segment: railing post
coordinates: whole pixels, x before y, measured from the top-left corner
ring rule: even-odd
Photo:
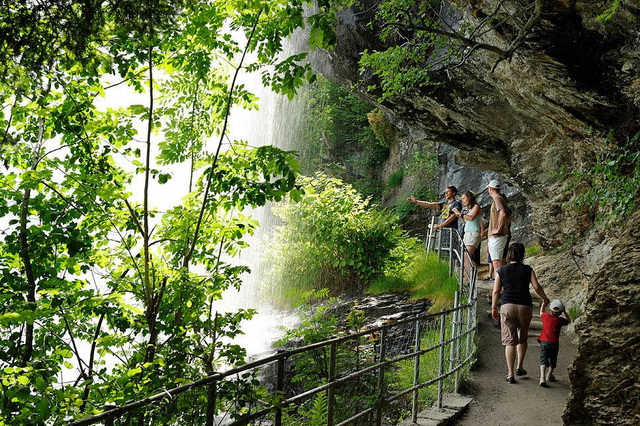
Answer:
[[[284,398],[284,377],[285,357],[281,356],[277,361],[277,366],[276,397],[277,405],[274,406],[275,410],[275,415],[274,426],[282,426],[282,401]]]
[[[206,426],[214,426],[215,411],[217,394],[217,380],[208,385],[207,402],[207,411]],[[209,375],[216,374],[214,373],[210,373]]]
[[[333,384],[332,384],[335,379],[336,371],[336,342],[332,342],[330,346],[330,352],[329,375],[328,380],[330,386],[327,391],[328,402],[327,413],[327,426],[333,426],[334,422],[334,410],[335,390]]]
[[[469,294],[468,298],[469,308],[467,308],[467,325],[464,331],[466,332],[470,331],[473,326],[473,318],[471,315],[472,309],[472,304],[476,298],[475,289],[474,290],[475,284],[477,271],[474,264],[472,262],[471,267],[471,278],[469,281]],[[471,333],[467,333],[467,347],[465,356],[471,354]]]
[[[434,232],[433,227],[435,223],[435,216],[431,216],[431,221],[429,226],[429,230],[427,234],[427,239],[426,250],[428,254],[434,247],[433,248],[434,238]]]
[[[454,259],[453,242],[453,229],[451,228],[445,228],[448,232],[449,242],[448,246],[449,256],[449,276],[453,275],[453,263]]]
[[[420,321],[416,319],[415,336],[415,348],[414,352],[416,353],[414,363],[414,374],[413,387],[417,386],[419,382],[420,364],[420,354],[419,354],[421,346],[421,336]],[[417,423],[418,409],[419,393],[419,389],[415,389],[413,392],[412,409],[412,419],[413,423]]]
[[[114,426],[115,415],[112,414],[107,416],[104,420],[104,426]],[[107,413],[111,410],[115,409],[117,406],[112,403],[108,403],[104,405],[104,412],[108,412]]]
[[[377,402],[378,406],[376,412],[377,412],[376,419],[376,426],[382,426],[382,408],[383,402],[385,398],[384,389],[384,366],[381,365],[378,372],[378,389],[379,397]],[[385,361],[386,355],[386,343],[387,329],[386,327],[381,330],[381,340],[379,356],[379,362],[381,363]]]
[[[438,393],[437,408],[442,409],[443,379],[442,377],[444,373],[444,353],[445,331],[446,315],[443,310],[441,314],[440,321],[440,341],[439,362],[439,369],[438,376],[439,374],[438,387]]]
[[[462,291],[464,290],[464,277],[465,267],[466,249],[463,240],[459,238],[457,234],[458,238],[457,239],[459,243],[460,247],[459,254],[460,252],[460,260],[459,283],[459,290]],[[471,263],[471,259],[469,259],[470,264]],[[471,268],[470,271],[471,273]]]
[[[476,318],[476,313],[475,308],[477,305],[477,291],[476,287],[477,279],[477,270],[476,266],[472,264],[472,276],[470,282],[469,296],[468,297],[470,303],[467,313],[467,327],[466,331],[468,331],[475,326]],[[466,353],[467,355],[471,354],[471,346],[472,338],[471,333],[467,333],[466,346],[467,348]]]
[[[459,360],[459,352],[460,339],[461,311],[457,310],[454,313],[454,317],[452,335],[452,339],[454,339],[452,346],[452,360],[454,368],[458,366]],[[454,305],[456,309],[460,306],[460,291],[456,291],[454,298]],[[460,370],[458,369],[455,374],[455,381],[454,388],[457,392],[459,385],[459,380]]]
[[[477,268],[475,264],[471,260],[470,269],[470,274],[468,292],[468,296],[469,300],[470,300],[476,296],[475,293],[475,286],[477,278]]]

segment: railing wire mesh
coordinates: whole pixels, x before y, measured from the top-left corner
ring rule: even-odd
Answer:
[[[441,408],[443,393],[458,391],[461,373],[474,361],[476,348],[476,270],[456,230],[449,229],[435,230],[431,229],[425,243],[427,250],[436,252],[441,260],[449,263],[449,272],[459,279],[453,308],[430,314],[424,313],[363,331],[298,348],[283,350],[259,360],[227,371],[213,374],[197,381],[167,390],[140,400],[116,407],[105,407],[105,412],[69,423],[76,426],[96,424],[111,425],[150,425],[163,424],[186,425],[283,425],[300,424],[313,418],[313,424],[325,424],[329,426],[393,424],[394,419],[411,417],[416,423],[419,410],[434,405]],[[398,344],[392,340],[400,335],[405,344]],[[306,373],[302,383],[299,372],[302,368]],[[401,377],[409,377],[409,387]]]

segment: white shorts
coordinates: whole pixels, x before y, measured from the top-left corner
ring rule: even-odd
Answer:
[[[481,237],[479,232],[465,232],[464,235],[463,241],[465,246],[472,246],[476,248],[476,250],[479,246],[481,241]]]
[[[488,249],[492,260],[502,260],[505,256],[505,249],[509,238],[508,234],[503,236],[488,236]]]

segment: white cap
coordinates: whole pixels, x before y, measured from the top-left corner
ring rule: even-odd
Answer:
[[[487,186],[487,188],[501,189],[500,188],[501,186],[499,181],[495,179],[493,180],[491,180]]]
[[[550,304],[550,309],[555,312],[561,312],[565,310],[565,308],[561,301],[557,299],[554,299]]]

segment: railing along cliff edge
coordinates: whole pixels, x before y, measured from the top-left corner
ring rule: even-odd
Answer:
[[[105,408],[105,412],[68,423],[73,426],[100,424],[107,426],[129,424],[156,425],[164,410],[179,398],[183,398],[182,410],[185,406],[191,411],[173,416],[170,424],[215,425],[279,425],[296,423],[301,424],[300,414],[292,413],[292,408],[319,395],[326,399],[326,411],[323,415],[323,423],[329,426],[338,426],[351,424],[382,425],[385,418],[385,410],[396,409],[395,416],[408,418],[409,412],[414,423],[421,405],[433,403],[441,409],[443,392],[456,392],[460,383],[460,373],[476,359],[476,269],[465,250],[461,239],[456,230],[446,229],[433,231],[431,226],[426,242],[426,248],[448,262],[450,274],[456,274],[459,283],[452,308],[433,314],[424,313],[358,332],[298,348],[282,350],[259,360],[180,386],[165,390],[155,395],[119,406]],[[287,382],[297,362],[304,363],[319,361],[327,366],[326,376],[312,389],[303,391]],[[236,395],[244,402],[237,404],[227,395],[224,401],[219,395],[226,385],[243,376],[258,378],[263,393],[250,399],[245,395]],[[410,365],[413,372],[413,385],[402,389],[392,378],[401,365]],[[434,389],[435,401],[425,400],[420,391],[427,388]],[[349,390],[361,391],[360,397],[339,398]],[[403,339],[408,342],[407,347],[398,349],[398,345]],[[407,415],[397,414],[399,407],[407,410]]]

